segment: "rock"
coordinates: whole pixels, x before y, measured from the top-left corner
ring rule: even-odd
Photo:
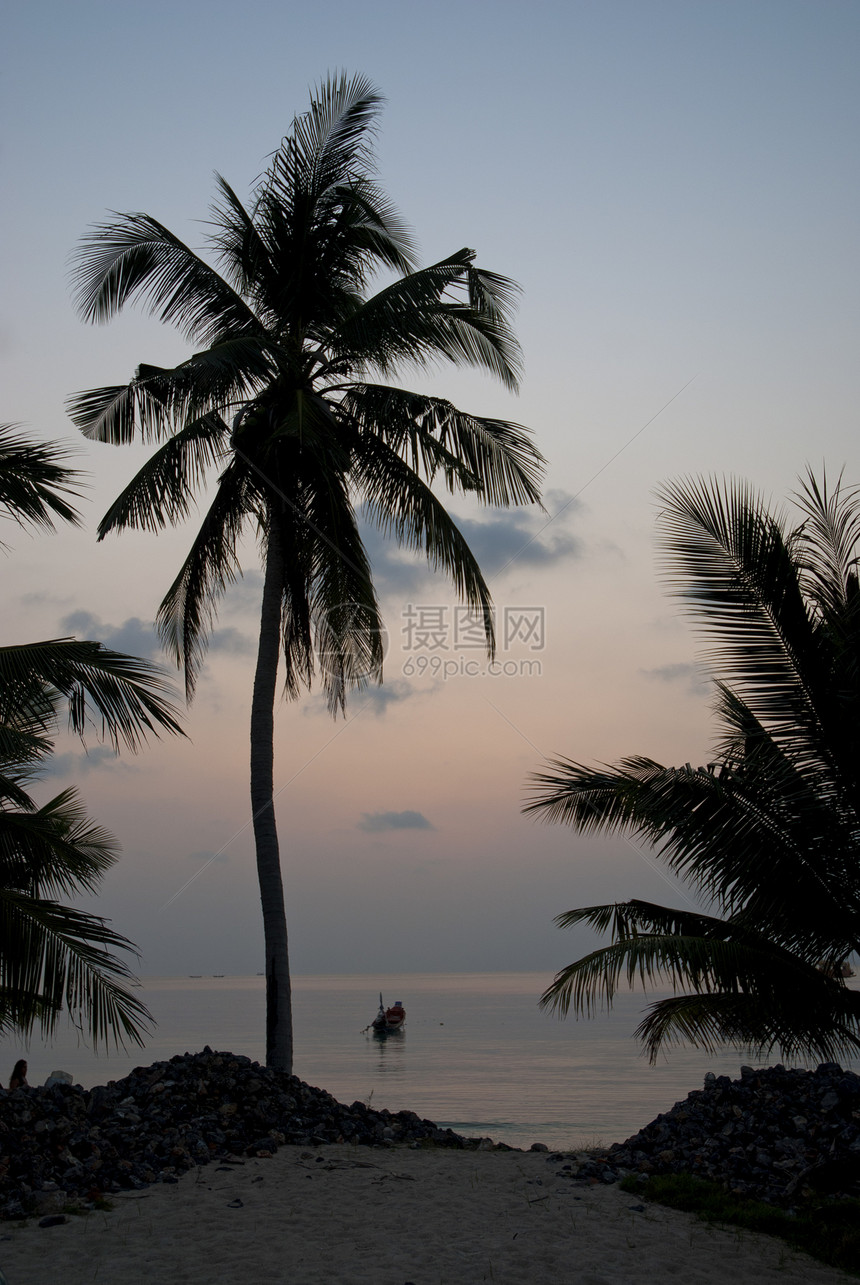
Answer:
[[[55,1191],[41,1191],[33,1193],[32,1202],[33,1212],[38,1215],[56,1214],[62,1211],[68,1202],[68,1197],[65,1192]]]
[[[71,1074],[61,1070],[54,1070],[47,1078],[44,1085],[45,1088],[49,1088],[56,1084],[69,1085],[73,1084],[73,1078]]]
[[[54,1203],[89,1202],[105,1193],[139,1189],[153,1182],[175,1183],[183,1172],[212,1162],[236,1164],[238,1156],[269,1156],[286,1143],[306,1148],[347,1140],[351,1146],[390,1147],[397,1145],[511,1149],[486,1139],[466,1139],[410,1112],[372,1111],[365,1103],[342,1104],[323,1091],[243,1057],[206,1050],[136,1069],[124,1079],[89,1091],[63,1082],[0,1095],[0,1218],[19,1219],[35,1213],[54,1214]],[[622,1143],[600,1152],[553,1153],[548,1163],[566,1162],[563,1178],[571,1182],[613,1183],[626,1174],[690,1173],[720,1182],[729,1189],[791,1208],[810,1187],[838,1195],[860,1194],[860,1078],[834,1064],[824,1064],[813,1071],[744,1067],[739,1080],[707,1074],[704,1085]],[[549,1153],[545,1144],[535,1143],[530,1150]]]
[[[587,1164],[578,1167],[578,1176],[591,1179],[627,1168],[644,1174],[689,1173],[720,1182],[730,1190],[790,1208],[807,1187],[839,1196],[860,1195],[860,1078],[829,1062],[813,1072],[776,1067],[756,1069],[743,1067],[738,1081],[708,1073],[703,1090],[693,1092],[626,1142],[590,1156]]]
[[[361,1103],[345,1106],[326,1093],[284,1073],[260,1066],[251,1059],[208,1050],[137,1068],[126,1078],[88,1091],[59,1079],[49,1087],[32,1088],[0,1097],[0,1218],[19,1219],[34,1213],[52,1214],[71,1200],[87,1202],[104,1193],[140,1189],[154,1182],[175,1184],[183,1172],[214,1160],[234,1164],[242,1154],[266,1158],[287,1143],[306,1147],[345,1140],[363,1146],[427,1145],[476,1149],[486,1143],[480,1139],[466,1139],[410,1112],[373,1111]]]
[[[540,1142],[536,1142],[530,1145],[530,1151],[535,1152],[548,1152],[549,1149],[548,1146]]]

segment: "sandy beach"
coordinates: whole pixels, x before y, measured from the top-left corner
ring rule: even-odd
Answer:
[[[177,1185],[154,1187],[116,1197],[111,1212],[94,1212],[51,1228],[7,1223],[0,1226],[0,1263],[9,1285],[135,1285],[152,1280],[176,1285],[239,1281],[284,1285],[469,1285],[485,1281],[501,1285],[634,1285],[668,1279],[691,1285],[735,1285],[772,1279],[782,1285],[834,1285],[854,1279],[790,1250],[780,1241],[727,1229],[714,1229],[690,1216],[647,1204],[613,1186],[582,1186],[565,1179],[544,1153],[382,1149],[341,1146],[308,1149],[286,1146],[274,1157],[211,1165],[186,1174]]]

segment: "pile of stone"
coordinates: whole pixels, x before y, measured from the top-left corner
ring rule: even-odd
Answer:
[[[611,1183],[630,1173],[647,1175],[687,1173],[719,1182],[735,1193],[791,1208],[816,1193],[839,1197],[860,1195],[860,1077],[828,1062],[813,1072],[775,1067],[758,1070],[742,1066],[740,1080],[707,1074],[703,1090],[695,1091],[630,1138],[567,1169],[569,1176]]]
[[[334,1142],[386,1147],[399,1143],[466,1148],[490,1148],[490,1139],[467,1139],[407,1111],[372,1110],[361,1101],[345,1106],[325,1092],[241,1056],[203,1050],[134,1070],[129,1077],[89,1090],[63,1083],[0,1094],[0,1218],[56,1214],[72,1201],[87,1207],[112,1193],[156,1183],[175,1183],[184,1171],[217,1160],[229,1162],[248,1156],[267,1157],[284,1144],[311,1146]],[[828,1063],[814,1071],[741,1068],[740,1080],[708,1074],[703,1090],[696,1091],[626,1141],[601,1152],[549,1156],[561,1179],[612,1183],[627,1175],[690,1173],[722,1183],[735,1192],[792,1208],[812,1192],[860,1196],[860,1077]]]
[[[348,1107],[292,1076],[265,1068],[245,1057],[213,1052],[208,1047],[201,1053],[183,1055],[133,1071],[128,1077],[88,1091],[62,1082],[43,1088],[26,1088],[0,1095],[0,1218],[55,1214],[72,1200],[85,1206],[120,1190],[178,1181],[180,1173],[216,1159],[271,1155],[283,1144],[313,1145],[343,1142],[385,1147],[399,1142],[452,1147],[492,1146],[487,1140],[465,1139],[410,1112],[375,1111],[358,1101]]]

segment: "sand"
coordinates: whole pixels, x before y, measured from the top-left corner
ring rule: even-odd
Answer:
[[[340,1145],[313,1150],[285,1146],[275,1157],[207,1167],[185,1175],[180,1183],[117,1196],[112,1211],[91,1213],[58,1226],[0,1224],[0,1265],[10,1285],[122,1285],[242,1282],[252,1285],[470,1285],[484,1281],[502,1285],[638,1285],[676,1280],[685,1285],[762,1285],[834,1285],[854,1279],[763,1236],[710,1227],[690,1216],[647,1204],[615,1187],[579,1186],[559,1177],[559,1167],[541,1153],[381,1150]]]

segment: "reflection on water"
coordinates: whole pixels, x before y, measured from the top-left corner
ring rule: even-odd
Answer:
[[[392,1032],[373,1031],[368,1034],[367,1041],[371,1064],[378,1074],[394,1078],[403,1078],[407,1073],[406,1050],[407,1033],[403,1028]]]

